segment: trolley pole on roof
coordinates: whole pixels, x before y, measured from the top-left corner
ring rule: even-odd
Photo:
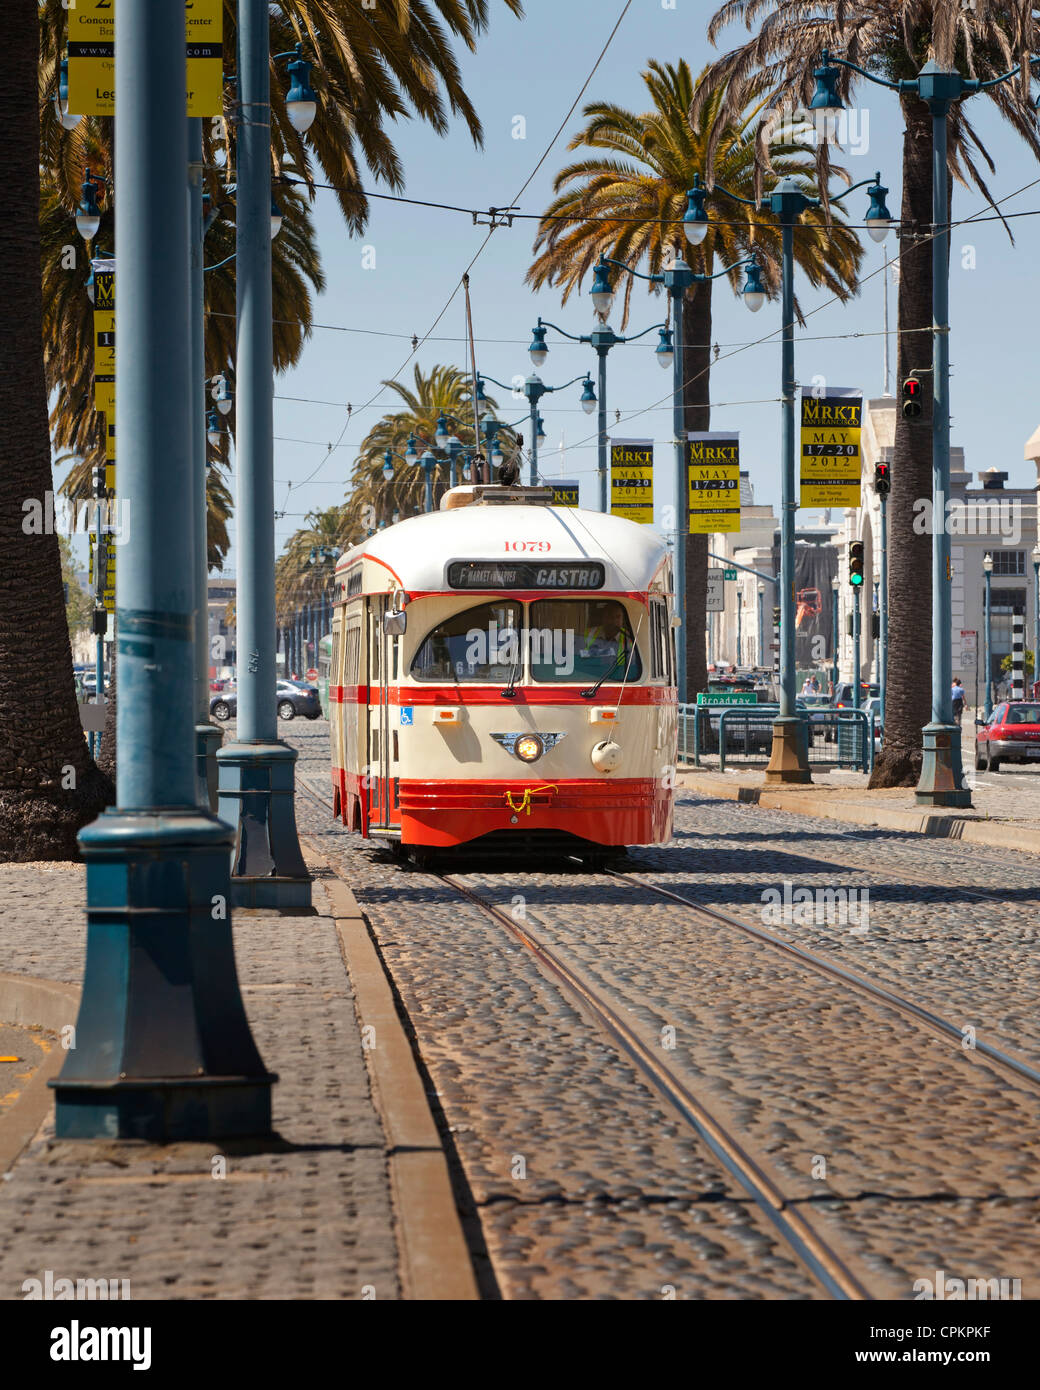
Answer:
[[[270,1133],[272,1075],[267,1073],[252,1038],[239,991],[231,933],[229,864],[233,832],[197,802],[195,770],[194,554],[189,235],[184,178],[188,163],[184,0],[122,0],[116,15],[116,168],[121,197],[115,211],[120,267],[117,421],[120,443],[120,492],[134,500],[134,519],[120,557],[117,617],[119,674],[117,801],[78,837],[87,866],[87,957],[74,1046],[55,1082],[57,1137],[67,1139],[208,1140]]]
[[[238,11],[238,95],[240,106],[237,183],[237,511],[239,546],[237,607],[238,625],[238,690],[237,741],[219,750],[219,815],[236,829],[231,889],[235,903],[251,907],[305,907],[311,904],[311,881],[298,842],[294,804],[295,751],[279,740],[277,726],[275,640],[273,442],[272,195],[271,180],[270,21],[268,0],[240,0]]]

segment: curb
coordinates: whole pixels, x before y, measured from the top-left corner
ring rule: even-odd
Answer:
[[[319,879],[330,900],[344,961],[354,989],[359,1023],[374,1030],[375,1044],[365,1052],[376,1107],[387,1139],[389,1173],[396,1217],[404,1297],[411,1300],[476,1301],[480,1297],[451,1184],[447,1160],[410,1044],[396,1009],[390,982],[353,893],[314,846],[302,836],[308,867],[322,867],[330,876]]]
[[[1018,826],[937,814],[926,811],[918,812],[844,802],[828,805],[817,798],[810,801],[810,793],[773,791],[754,785],[726,784],[710,781],[702,774],[681,773],[676,780],[677,789],[696,792],[707,797],[757,805],[769,809],[792,812],[814,818],[873,826],[932,837],[948,839],[1040,855],[1040,832]]]
[[[0,975],[0,1020],[17,1025],[36,1025],[58,1034],[67,1024],[76,1022],[80,991],[78,987],[64,983],[4,973]],[[7,1172],[36,1134],[52,1107],[53,1095],[47,1084],[60,1070],[65,1058],[65,1051],[59,1045],[46,1054],[31,1079],[0,1123],[0,1172]]]

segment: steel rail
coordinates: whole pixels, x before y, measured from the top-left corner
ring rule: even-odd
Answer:
[[[720,1122],[655,1055],[601,995],[528,930],[453,876],[427,871],[497,921],[536,957],[541,965],[564,984],[660,1094],[697,1133],[729,1173],[751,1197],[808,1270],[833,1297],[843,1300],[869,1300],[873,1297],[850,1270],[839,1253],[831,1247]]]
[[[638,886],[684,906],[690,911],[749,935],[775,950],[826,976],[838,980],[938,1033],[942,1037],[955,1039],[967,1056],[975,1052],[1040,1089],[1040,1072],[1028,1064],[975,1037],[970,1048],[964,1048],[965,1030],[936,1013],[866,977],[839,965],[830,959],[804,949],[738,917],[693,901],[640,875],[637,880]],[[605,869],[606,876],[632,882],[634,875]]]

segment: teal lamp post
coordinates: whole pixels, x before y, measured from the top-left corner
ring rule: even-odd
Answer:
[[[745,304],[755,312],[766,298],[758,265],[752,256],[710,276],[694,273],[682,259],[676,260],[668,270],[658,274],[644,274],[617,260],[602,258],[605,266],[612,265],[650,283],[664,285],[671,299],[673,329],[662,326],[656,356],[662,368],[673,367],[672,394],[677,537],[674,549],[674,589],[676,610],[681,621],[676,644],[677,662],[677,685],[680,703],[687,701],[686,620],[686,538],[688,534],[688,492],[686,484],[686,466],[687,450],[684,397],[685,371],[685,297],[688,287],[730,274],[734,268],[748,266],[748,281],[744,291]],[[704,191],[695,177],[695,185],[689,192],[684,224],[685,233],[691,244],[700,245],[708,231],[708,220],[704,208]]]
[[[606,385],[607,355],[615,345],[636,341],[652,332],[668,326],[657,322],[639,334],[624,336],[615,334],[607,322],[615,298],[609,275],[609,262],[602,256],[595,266],[590,294],[599,324],[589,335],[574,335],[539,317],[528,353],[536,369],[545,363],[549,350],[546,340],[546,331],[550,328],[572,341],[588,344],[596,351],[598,362],[598,397],[590,390],[583,393],[582,404],[584,409],[590,398],[593,410],[598,405],[598,470],[600,511],[608,512],[608,447]]]
[[[560,386],[547,386],[535,372],[524,380],[523,392],[529,402],[529,420],[531,439],[529,474],[529,482],[532,487],[538,482],[538,449],[544,440],[544,430],[538,410],[539,402],[544,395],[567,389],[581,380],[591,386],[591,382],[587,375],[576,377]],[[489,381],[504,390],[511,391],[513,388],[485,374],[481,379]],[[593,408],[596,401],[593,396]],[[543,351],[548,354],[548,347]]]
[[[237,308],[236,419],[238,558],[237,612],[238,630],[238,698],[237,741],[219,750],[219,815],[235,829],[231,887],[236,902],[248,907],[305,908],[311,904],[311,880],[300,849],[295,819],[294,786],[296,752],[278,738],[276,699],[276,615],[274,579],[272,241],[270,57],[270,15],[267,0],[238,0],[238,93],[240,105],[237,182]]]
[[[808,783],[811,779],[808,761],[807,727],[796,711],[795,581],[795,515],[798,505],[796,469],[795,426],[794,297],[794,226],[804,211],[821,206],[821,199],[807,193],[799,181],[787,175],[760,202],[742,197],[716,184],[713,191],[757,210],[768,208],[782,228],[782,335],[781,376],[782,421],[782,479],[780,620],[780,696],[778,717],[774,723],[771,757],[765,773],[766,783]],[[871,237],[882,241],[893,221],[884,202],[885,192],[878,173],[873,180],[864,180],[831,197],[830,203],[839,203],[854,191],[870,185]],[[748,307],[760,306],[764,295],[756,265],[755,282],[744,289],[754,297]]]
[[[231,935],[230,878],[231,829],[198,804],[194,752],[194,647],[193,434],[202,424],[194,414],[190,317],[190,239],[184,180],[169,171],[188,169],[184,0],[138,0],[120,5],[116,14],[116,173],[122,193],[115,215],[119,262],[117,399],[120,493],[134,500],[134,522],[121,550],[117,592],[118,734],[117,802],[79,835],[87,876],[87,952],[75,1040],[53,1085],[58,1139],[205,1141],[270,1134],[272,1083],[253,1041],[240,994]]]
[[[1040,677],[1040,536],[1032,551],[1032,559],[1034,574],[1033,598],[1034,604],[1034,646],[1033,675],[1034,688]]]
[[[987,553],[983,560],[984,579],[985,583],[984,607],[984,717],[988,721],[993,709],[992,694],[991,622],[992,604],[991,598],[992,588],[992,575],[994,564],[991,553]]]
[[[816,76],[813,109],[837,112],[844,107],[838,87],[841,67],[899,95],[916,94],[929,108],[932,120],[932,290],[933,312],[932,497],[935,516],[944,516],[949,490],[950,458],[949,280],[950,237],[948,171],[948,117],[952,106],[968,97],[1010,81],[1021,74],[1021,64],[998,77],[986,81],[965,78],[955,71],[942,71],[933,59],[926,62],[915,79],[890,81],[869,72],[850,60],[834,56],[825,49]],[[954,722],[952,708],[952,643],[951,542],[947,527],[936,525],[932,533],[932,717],[923,730],[923,761],[916,796],[918,803],[939,806],[971,806],[971,793],[964,781],[960,726]],[[1032,68],[1040,59],[1031,56],[1027,64]]]

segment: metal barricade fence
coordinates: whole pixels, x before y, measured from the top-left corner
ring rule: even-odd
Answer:
[[[772,743],[772,726],[779,713],[779,704],[702,705],[680,704],[678,708],[679,761],[696,767],[705,766],[705,759],[718,760],[719,771],[724,771],[727,765],[765,766],[770,758]],[[798,707],[795,713],[804,721],[809,765],[866,771],[873,767],[875,743],[873,714],[851,709],[825,709]]]

